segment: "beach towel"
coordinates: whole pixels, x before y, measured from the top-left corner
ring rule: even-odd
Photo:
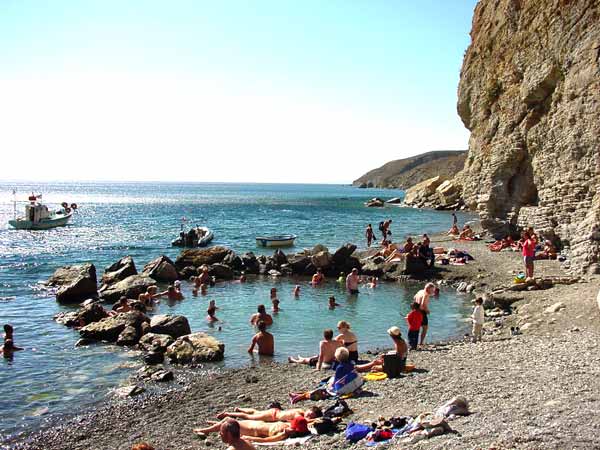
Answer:
[[[305,436],[294,438],[289,438],[282,441],[277,442],[265,443],[259,443],[253,442],[252,444],[255,446],[294,446],[298,445],[301,446],[305,444],[309,440],[313,438],[313,434]]]

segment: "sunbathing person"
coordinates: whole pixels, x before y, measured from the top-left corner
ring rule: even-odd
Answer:
[[[546,240],[542,251],[536,255],[536,259],[556,259],[557,257],[557,250],[555,246],[553,245],[551,241],[547,240]]]
[[[295,418],[290,422],[267,422],[252,420],[242,420],[238,421],[240,434],[245,440],[253,442],[276,442],[284,440],[289,437],[306,435],[309,433],[307,421],[304,417],[300,416]],[[202,435],[206,435],[220,430],[222,424],[231,419],[226,418],[221,421],[207,427],[194,429],[194,433]]]
[[[288,357],[289,363],[305,364],[316,367],[317,370],[326,369],[330,369],[335,361],[335,352],[342,345],[339,341],[333,340],[333,330],[327,328],[323,333],[324,340],[320,341],[319,346],[319,354],[312,357],[301,357],[299,354],[297,358]]]
[[[460,235],[460,231],[456,223],[453,223],[453,224],[450,229],[447,233],[447,235],[456,236]]]
[[[297,408],[284,410],[277,408],[270,408],[266,410],[258,410],[250,408],[235,408],[235,412],[223,412],[217,415],[218,420],[227,417],[239,419],[263,421],[264,422],[291,421],[298,416],[302,416],[309,422],[323,415],[322,411],[318,406],[314,406],[306,410]]]
[[[472,240],[474,237],[474,233],[470,226],[471,225],[465,224],[462,231],[459,236],[459,239],[466,240]]]

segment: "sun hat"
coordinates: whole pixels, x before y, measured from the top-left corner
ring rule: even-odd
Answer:
[[[309,432],[307,420],[302,416],[296,416],[291,422],[291,426],[292,430],[298,433],[304,433],[304,434]]]
[[[387,333],[392,337],[400,337],[401,335],[401,331],[399,327],[395,326],[388,328]]]

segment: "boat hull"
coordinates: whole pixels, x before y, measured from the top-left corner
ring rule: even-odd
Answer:
[[[208,245],[214,238],[214,233],[209,228],[205,227],[196,227],[197,230],[201,230],[204,234],[198,241],[193,243],[193,245],[186,245],[185,239],[179,238],[172,241],[172,246],[181,247],[187,247],[191,248],[196,247],[204,247]]]
[[[262,236],[256,237],[256,242],[257,246],[264,247],[286,247],[293,246],[295,240],[297,236],[293,235],[288,235],[286,236]]]
[[[14,220],[9,220],[9,225],[16,229],[33,230],[42,230],[65,226],[68,223],[72,216],[72,213],[53,218],[43,219],[38,222],[33,222],[29,220],[21,218]]]

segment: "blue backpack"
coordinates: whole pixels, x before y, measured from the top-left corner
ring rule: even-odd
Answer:
[[[368,433],[372,431],[372,427],[362,424],[358,423],[350,422],[347,427],[345,431],[345,438],[353,443],[355,443],[366,437]]]

